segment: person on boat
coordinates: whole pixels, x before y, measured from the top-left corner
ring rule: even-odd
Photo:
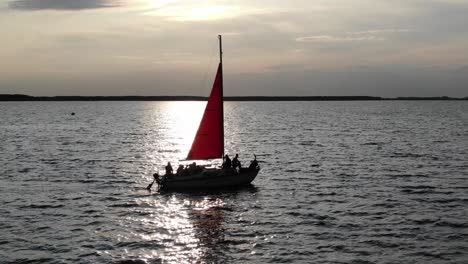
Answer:
[[[159,186],[165,179],[165,177],[164,176],[160,178],[159,174],[157,172],[153,174],[154,181],[152,182],[156,182]],[[147,186],[150,187],[147,189],[151,188],[151,186]]]
[[[249,170],[254,170],[258,167],[258,163],[256,159],[256,155],[254,153],[254,159],[249,166]]]
[[[194,163],[195,169],[195,173],[199,173],[203,171],[203,167],[198,165],[196,165],[195,161]]]
[[[235,157],[232,161],[232,167],[235,171],[238,166],[239,170],[240,170],[241,166],[241,164],[239,160],[238,159],[238,155],[237,153]]]
[[[167,175],[172,175],[173,173],[173,169],[170,163],[171,162],[168,162],[166,168],[165,166],[166,174]]]
[[[190,175],[191,174],[195,174],[197,171],[197,167],[196,162],[194,162],[190,164],[188,170]]]
[[[161,177],[158,173],[154,173],[153,175],[154,179],[153,182],[146,188],[150,191],[153,184],[155,181],[158,185],[158,191],[160,190],[161,186],[165,184],[167,179],[167,175],[162,175]]]
[[[225,155],[225,160],[223,166],[224,169],[228,169],[231,168],[231,164],[232,166],[231,160],[228,155]]]
[[[184,171],[184,166],[183,165],[179,165],[176,173],[179,175],[182,175]]]

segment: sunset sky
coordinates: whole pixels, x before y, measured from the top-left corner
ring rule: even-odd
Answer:
[[[37,95],[208,95],[217,65],[217,34],[223,34],[225,95],[363,95],[393,97],[398,96],[468,96],[468,0],[222,0],[218,1],[166,0],[0,0],[0,94],[13,93]]]

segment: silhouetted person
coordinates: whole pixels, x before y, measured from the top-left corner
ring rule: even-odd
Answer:
[[[225,161],[223,165],[223,168],[226,169],[231,168],[231,160],[228,155],[225,155]]]
[[[167,165],[165,168],[166,171],[166,175],[172,175],[173,173],[173,169],[169,161]]]
[[[177,173],[178,175],[182,175],[184,170],[184,166],[183,165],[179,165],[178,170],[177,168]]]
[[[188,170],[189,170],[189,174],[195,174],[197,171],[197,167],[196,162],[194,162],[190,164]]]
[[[238,159],[238,155],[237,153],[235,157],[232,161],[232,165],[233,169],[236,169],[238,167],[240,171],[241,165],[241,164],[239,160]]]
[[[254,153],[254,157],[255,157],[253,161],[252,160],[250,166],[249,164],[249,169],[252,170],[256,169],[258,167],[258,163],[256,159],[256,155]]]

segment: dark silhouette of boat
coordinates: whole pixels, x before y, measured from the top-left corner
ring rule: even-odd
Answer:
[[[172,190],[187,191],[203,189],[211,189],[237,187],[250,184],[256,177],[260,169],[255,158],[248,168],[235,168],[223,166],[225,168],[212,168],[197,166],[193,163],[190,168],[186,169],[175,174],[169,173],[161,177],[156,174],[154,176],[160,190]],[[219,34],[219,44],[220,60],[215,80],[201,121],[190,150],[185,160],[207,160],[224,158],[224,135],[223,82],[222,47],[222,38]]]
[[[244,186],[250,184],[256,177],[260,169],[258,166],[254,169],[242,168],[238,171],[233,169],[211,168],[203,168],[200,172],[189,175],[181,175],[177,174],[169,175],[165,175],[159,178],[158,183],[161,191],[191,191],[200,190],[232,188]]]

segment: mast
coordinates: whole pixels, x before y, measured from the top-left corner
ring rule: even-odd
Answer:
[[[222,36],[220,35],[218,35],[219,41],[219,46],[220,62],[221,80],[221,121],[222,127],[221,131],[222,135],[221,134],[222,142],[222,157],[224,160],[224,107],[223,88],[224,88],[223,81],[223,75],[222,56],[223,53],[222,48]]]

